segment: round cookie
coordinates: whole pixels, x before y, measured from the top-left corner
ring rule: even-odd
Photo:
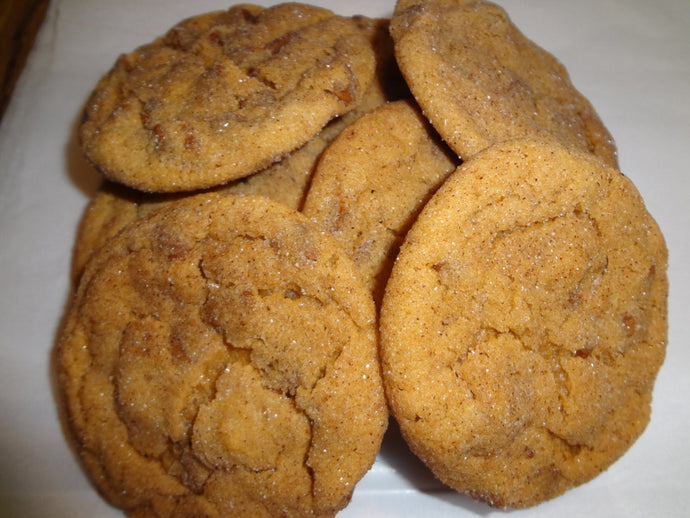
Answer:
[[[587,154],[570,152],[560,145],[515,140],[493,146],[461,165],[430,200],[407,235],[388,282],[381,310],[381,353],[384,384],[391,409],[410,448],[449,486],[498,507],[526,507],[542,502],[594,477],[622,455],[643,431],[649,419],[652,386],[665,354],[667,326],[667,253],[663,237],[632,183],[623,175]]]
[[[413,103],[406,101],[396,101],[382,106],[359,119],[344,130],[324,151],[318,163],[304,204],[303,213],[331,232],[353,260],[376,301],[380,301],[390,269],[406,232],[421,208],[447,176],[457,167],[457,159],[440,140]]]
[[[393,51],[393,44],[389,34],[389,20],[369,18],[355,15],[352,19],[365,37],[369,40],[375,53],[376,70],[373,79],[359,104],[353,109],[329,122],[322,131],[303,146],[267,169],[230,184],[227,189],[233,192],[262,194],[298,210],[302,209],[315,167],[323,151],[343,130],[365,114],[388,102],[396,100],[406,95],[406,85],[397,67]]]
[[[418,102],[439,133],[464,160],[493,143],[516,138],[556,139],[566,146],[595,154],[610,166],[617,167],[617,154],[614,142],[589,101],[573,87],[565,67],[555,58],[523,35],[500,6],[480,0],[398,0],[391,24],[391,31],[400,68]]]
[[[202,194],[176,201],[127,226],[89,260],[61,330],[57,355],[58,381],[77,451],[99,488],[115,504],[133,516],[331,516],[347,504],[355,485],[374,462],[388,420],[378,364],[374,304],[350,261],[329,236],[297,212],[261,196]]]
[[[298,3],[286,3],[266,9],[250,5],[237,5],[228,10],[204,14],[179,23],[164,36],[120,57],[111,70],[101,79],[88,101],[80,131],[83,151],[90,161],[110,179],[144,191],[171,192],[208,188],[245,176],[264,168],[316,135],[329,120],[356,107],[372,81],[375,65],[374,51],[360,27],[350,18],[337,16],[325,9]]]

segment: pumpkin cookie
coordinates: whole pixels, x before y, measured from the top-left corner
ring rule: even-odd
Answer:
[[[588,100],[574,88],[564,67],[550,54],[525,37],[500,6],[480,0],[398,0],[391,24],[391,31],[400,68],[418,102],[439,133],[464,160],[494,143],[515,138],[555,139],[572,148],[595,154],[609,165],[617,167],[617,155],[613,140]]]
[[[443,181],[457,166],[457,159],[443,144],[416,107],[408,101],[398,101],[385,105],[362,117],[343,131],[324,151],[316,168],[304,205],[303,213],[331,232],[353,260],[376,300],[380,301],[389,271],[405,233],[423,205]]]
[[[626,177],[587,154],[570,152],[560,145],[518,141],[494,145],[460,166],[428,203],[407,236],[389,279],[381,311],[381,351],[385,386],[391,408],[410,447],[448,485],[497,506],[524,507],[549,499],[596,476],[626,451],[648,423],[653,384],[665,354],[667,326],[667,254],[664,239],[634,186]]]
[[[350,18],[337,16],[325,9],[296,3],[287,3],[265,9],[257,6],[241,5],[188,19],[173,27],[165,36],[120,57],[112,69],[100,80],[88,102],[80,132],[84,153],[108,178],[145,191],[172,192],[213,187],[261,170],[316,135],[329,120],[356,108],[372,81],[375,65],[374,50],[361,28]]]
[[[259,196],[213,194],[185,197],[135,221],[111,239],[88,261],[61,333],[57,357],[58,379],[78,452],[91,475],[107,497],[132,516],[330,516],[347,504],[355,485],[374,462],[388,420],[377,357],[374,304],[349,260],[329,235],[288,207]]]

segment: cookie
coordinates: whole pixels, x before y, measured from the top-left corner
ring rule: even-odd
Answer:
[[[93,253],[128,224],[171,202],[186,196],[199,194],[199,190],[193,193],[148,193],[129,188],[114,182],[106,181],[96,193],[85,209],[78,229],[73,252],[72,269],[73,286],[76,284],[88,260]],[[306,144],[266,169],[242,179],[236,180],[211,190],[224,194],[253,194],[265,196],[296,210],[302,206],[317,159],[328,143],[325,137],[317,135]],[[333,131],[329,138],[333,138],[338,134]]]
[[[571,152],[559,145],[526,141],[515,141],[494,145],[460,166],[427,204],[406,237],[388,283],[381,310],[381,350],[384,384],[392,411],[410,448],[449,486],[496,506],[519,508],[538,504],[594,477],[622,455],[643,431],[649,419],[653,384],[665,354],[667,330],[667,252],[661,231],[648,213],[636,188],[623,174],[587,154]]]
[[[376,300],[380,301],[389,271],[405,233],[423,205],[443,181],[457,167],[457,159],[440,140],[414,104],[408,101],[396,101],[382,106],[348,126],[324,151],[318,163],[304,204],[303,213],[332,233],[340,244],[349,254]]]
[[[389,20],[357,16],[351,18],[365,37],[369,40],[375,55],[376,68],[373,79],[359,104],[348,112],[330,121],[321,132],[300,148],[266,170],[229,185],[228,189],[234,192],[253,193],[262,194],[298,210],[302,208],[316,164],[326,146],[346,128],[362,116],[374,110],[385,103],[411,96],[395,62],[392,39],[389,34]]]
[[[88,204],[81,219],[73,251],[72,270],[72,278],[75,285],[91,255],[126,225],[175,200],[200,193],[148,193],[129,188],[115,182],[105,181]],[[216,192],[226,194],[253,194],[265,196],[296,210],[302,206],[317,159],[328,143],[327,138],[318,134],[306,144],[269,167],[257,173],[213,189]],[[328,138],[334,138],[338,133],[329,131]]]
[[[575,89],[565,68],[557,59],[523,35],[500,6],[480,0],[398,0],[391,23],[391,31],[400,68],[418,102],[437,130],[450,146],[464,159],[495,143],[515,138],[555,139],[565,145],[594,154],[613,167],[617,167],[617,153],[613,139],[588,100]]]
[[[112,68],[99,82],[87,103],[84,120],[80,127],[80,137],[85,155],[107,178],[140,190],[158,192],[177,192],[213,187],[264,169],[285,154],[299,147],[319,132],[328,121],[355,108],[371,83],[375,67],[374,51],[360,27],[350,18],[337,16],[325,9],[298,3],[287,3],[268,8],[240,4],[227,10],[204,14],[179,23],[164,36],[120,57]]]
[[[96,484],[112,502],[134,516],[330,516],[346,505],[356,484],[375,460],[387,422],[387,410],[380,377],[373,302],[348,258],[331,237],[294,210],[261,196],[204,193],[175,201],[130,224],[101,247],[88,262],[61,330],[57,354],[58,382],[76,449]]]

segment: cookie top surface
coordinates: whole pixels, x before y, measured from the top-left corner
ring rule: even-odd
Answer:
[[[78,279],[91,255],[128,224],[175,200],[200,193],[148,193],[129,188],[115,182],[105,181],[88,204],[81,219],[73,251],[72,272],[73,282]],[[301,207],[317,160],[329,141],[319,134],[304,145],[262,171],[212,189],[214,192],[225,194],[249,194],[262,195],[296,210]],[[333,133],[330,138],[336,137],[337,133]]]
[[[500,6],[480,0],[399,0],[390,25],[400,68],[418,102],[439,133],[462,158],[466,159],[491,144],[514,138],[556,139],[565,145],[597,155],[609,165],[617,166],[617,154],[613,139],[589,102],[574,88],[564,67],[550,54],[525,37]]]
[[[295,3],[287,3],[268,8],[249,5],[233,6],[229,10],[203,14],[179,23],[164,36],[121,57],[98,84],[87,103],[80,134],[84,154],[109,178],[140,190],[167,192],[207,188],[256,172],[306,142],[333,117],[347,112],[357,106],[372,80],[375,66],[374,52],[370,42],[352,19],[335,15],[326,9]]]
[[[88,261],[96,251],[100,249],[106,242],[131,222],[168,203],[171,198],[167,195],[154,195],[131,189],[113,182],[105,181],[97,191],[87,205],[82,215],[73,247],[71,271],[72,282],[75,287]]]
[[[318,163],[304,204],[303,213],[332,233],[353,260],[376,300],[380,300],[390,269],[405,233],[421,208],[442,182],[457,167],[457,159],[440,140],[414,104],[407,101],[397,101],[382,106],[348,126],[324,151]]]
[[[560,146],[520,141],[494,145],[460,166],[427,204],[406,238],[388,283],[381,312],[381,350],[384,381],[390,407],[411,447],[446,484],[497,506],[526,507],[546,500],[597,475],[625,452],[648,424],[652,386],[665,354],[667,323],[667,252],[660,230],[645,208],[637,190],[625,176],[586,154],[573,154]]]
[[[368,88],[355,108],[329,122],[320,133],[305,144],[265,170],[228,185],[227,190],[233,192],[262,194],[298,210],[302,209],[315,167],[323,151],[343,130],[365,114],[388,102],[396,100],[405,95],[406,86],[395,62],[392,39],[389,34],[389,20],[384,18],[370,18],[356,15],[352,19],[363,34],[370,42],[375,54],[375,74]]]
[[[374,303],[348,258],[329,236],[298,213],[260,196],[204,194],[175,201],[128,226],[94,255],[85,269],[62,330],[57,357],[59,383],[77,448],[88,470],[105,495],[128,512],[150,512],[155,515],[234,516],[330,516],[346,504],[357,482],[374,462],[388,419],[378,367]]]

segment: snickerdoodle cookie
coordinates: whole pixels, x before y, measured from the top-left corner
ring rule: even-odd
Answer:
[[[317,134],[328,121],[355,108],[372,82],[376,59],[370,41],[352,18],[338,16],[326,9],[298,3],[287,3],[268,8],[244,4],[184,20],[158,39],[120,57],[112,68],[99,82],[88,101],[80,131],[83,150],[90,161],[110,179],[144,191],[171,192],[212,187],[263,169]]]
[[[331,232],[353,260],[376,300],[380,301],[389,271],[404,236],[419,211],[443,181],[457,167],[458,159],[443,143],[421,114],[414,103],[407,101],[397,101],[384,105],[364,116],[349,126],[326,148],[317,165],[304,205],[303,213]]]
[[[453,149],[464,159],[494,143],[514,138],[552,138],[570,147],[595,154],[611,166],[617,166],[616,149],[612,138],[589,101],[575,89],[564,66],[552,55],[524,36],[501,7],[483,0],[398,0],[391,23],[391,31],[400,68],[418,102],[437,130]]]
[[[88,262],[67,315],[57,350],[58,380],[75,446],[96,484],[111,501],[133,516],[332,516],[348,502],[356,483],[374,462],[388,419],[378,365],[374,303],[350,260],[330,236],[294,210],[261,196],[205,194],[174,201],[131,223],[99,249]]]
[[[490,147],[459,167],[425,207],[406,238],[390,277],[381,312],[381,348],[384,383],[391,409],[412,449],[446,484],[496,506],[523,507],[540,503],[592,478],[621,456],[643,431],[649,419],[652,387],[665,354],[667,326],[667,253],[664,240],[635,187],[624,175],[587,154],[571,152],[559,145],[517,140]]]

